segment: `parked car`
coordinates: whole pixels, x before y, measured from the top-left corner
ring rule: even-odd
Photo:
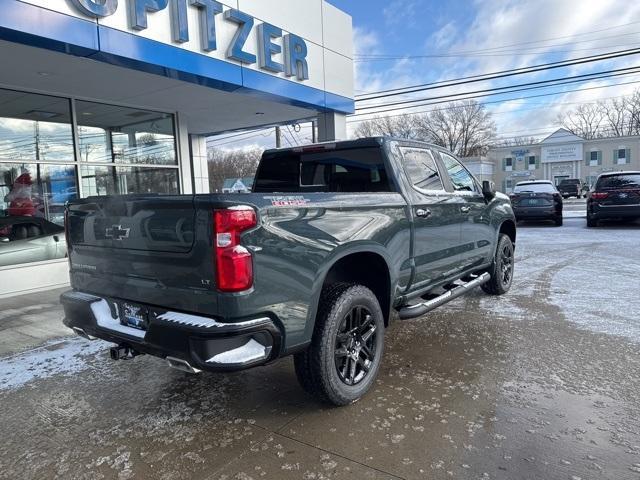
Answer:
[[[63,227],[50,222],[43,218],[24,216],[0,217],[0,267],[4,266],[63,258],[66,256],[67,251]]]
[[[564,199],[569,198],[573,196],[579,199],[582,195],[583,186],[581,180],[577,179],[563,179],[559,184],[557,188],[560,193]]]
[[[617,219],[634,220],[640,218],[640,172],[628,172],[616,172],[600,174],[593,190],[587,195],[587,227],[597,227],[600,220],[609,219]]]
[[[555,222],[556,226],[563,226],[563,200],[561,195],[551,181],[539,180],[541,181],[528,181],[518,182],[510,196],[515,216],[517,221],[526,220],[551,220]]]
[[[478,286],[493,296],[507,293],[513,280],[516,227],[510,201],[487,181],[481,185],[451,153],[433,145],[403,140],[371,138],[268,151],[263,154],[251,193],[169,196],[150,195],[91,198],[70,202],[67,213],[72,290],[60,297],[65,309],[65,324],[87,339],[96,337],[118,344],[111,349],[112,359],[127,358],[145,352],[165,359],[170,366],[189,372],[237,370],[262,365],[293,353],[297,377],[303,387],[323,401],[342,406],[356,401],[373,386],[382,360],[385,328],[396,311],[401,320],[420,316]]]

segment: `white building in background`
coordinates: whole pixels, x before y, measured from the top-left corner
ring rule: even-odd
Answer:
[[[504,192],[510,192],[518,181],[533,180],[550,180],[557,184],[564,179],[578,179],[591,187],[600,173],[615,171],[640,170],[640,136],[620,137],[585,140],[564,129],[560,129],[539,143],[514,147],[503,147],[490,150],[486,157],[494,166],[494,180],[498,189]]]
[[[64,255],[64,235],[59,233],[65,202],[80,197],[137,193],[207,193],[209,189],[205,138],[212,134],[317,119],[319,140],[346,139],[346,115],[354,111],[352,18],[324,0],[221,0],[222,9],[217,2],[119,0],[2,0],[0,30],[0,238],[0,297],[63,285],[68,282],[68,265]],[[24,223],[14,230],[17,221]]]

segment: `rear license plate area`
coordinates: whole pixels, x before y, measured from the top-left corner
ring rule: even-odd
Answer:
[[[148,327],[149,311],[147,307],[137,304],[129,302],[119,302],[118,305],[120,321],[122,325],[146,331]]]

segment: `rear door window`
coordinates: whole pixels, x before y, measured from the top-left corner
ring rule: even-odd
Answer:
[[[623,175],[603,176],[597,181],[596,189],[612,190],[630,188],[640,188],[640,174],[627,174]]]
[[[415,188],[421,191],[441,191],[445,189],[433,155],[430,150],[414,148],[401,148],[404,158],[404,168],[411,182]]]
[[[454,188],[454,190],[462,192],[472,192],[477,193],[478,191],[475,181],[473,177],[460,162],[450,155],[441,152],[441,157],[446,168]]]

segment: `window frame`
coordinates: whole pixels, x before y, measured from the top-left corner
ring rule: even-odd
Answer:
[[[505,157],[504,160],[504,171],[511,172],[515,170],[515,161],[514,157]],[[507,164],[507,161],[510,161],[510,165]]]
[[[426,147],[410,146],[403,146],[399,146],[402,162],[402,167],[406,178],[411,187],[411,188],[424,195],[441,195],[450,193],[446,188],[445,182],[444,180],[442,167],[439,163],[434,150]],[[441,189],[424,189],[415,185],[406,167],[405,151],[410,151],[425,152],[430,155],[436,169],[440,181]]]

